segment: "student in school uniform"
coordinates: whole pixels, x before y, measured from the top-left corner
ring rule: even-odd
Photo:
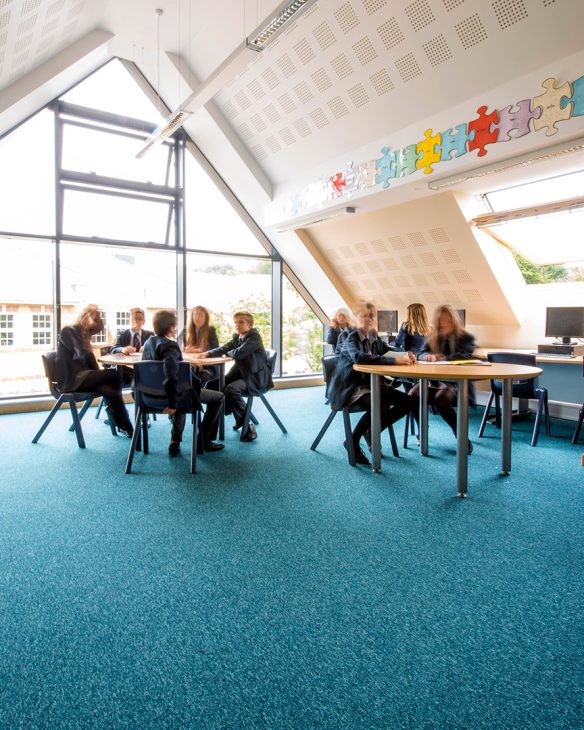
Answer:
[[[475,337],[464,328],[457,312],[451,305],[442,305],[435,310],[432,329],[419,355],[420,361],[434,362],[438,360],[464,360],[473,358],[475,343]],[[451,428],[456,437],[457,431],[457,418],[455,408],[457,393],[457,385],[451,382],[431,381],[428,390],[428,399],[429,405],[433,406]],[[419,383],[410,390],[409,394],[416,402],[416,415],[419,407]],[[474,388],[470,388],[469,401],[474,404]],[[468,446],[468,454],[472,453],[473,447],[472,443],[469,439]]]
[[[59,336],[56,361],[56,378],[60,391],[95,391],[105,398],[109,417],[113,419],[115,426],[129,437],[133,435],[133,427],[122,398],[120,377],[116,371],[108,369],[101,370],[94,356],[91,341],[92,336],[103,331],[104,324],[95,305],[90,305],[81,311],[74,325],[63,327]]]
[[[326,338],[326,342],[332,346],[335,354],[339,353],[345,340],[356,325],[355,319],[348,309],[344,308],[339,308],[331,319],[331,325],[328,330]]]
[[[111,347],[110,352],[128,355],[143,351],[144,345],[153,332],[144,328],[145,320],[145,313],[141,308],[135,307],[130,310],[131,320],[131,327],[120,331],[117,336],[115,344]],[[122,366],[121,370],[122,384],[129,385],[132,383],[133,375],[131,368]]]
[[[412,351],[417,357],[425,344],[428,335],[431,329],[426,310],[423,304],[419,303],[413,303],[407,306],[407,319],[403,322],[395,339],[391,345],[401,348],[405,351]]]
[[[186,329],[179,335],[179,344],[182,344],[185,353],[199,353],[219,347],[219,342],[215,327],[210,325],[210,313],[206,307],[198,305],[192,308]],[[219,372],[217,366],[207,366],[206,368],[197,368],[197,375],[202,382],[204,387],[211,379],[218,378]]]
[[[353,364],[387,364],[409,365],[417,362],[412,352],[404,353],[395,352],[388,356],[381,358],[390,349],[377,334],[377,311],[374,304],[368,302],[360,304],[356,312],[358,324],[358,328],[351,332],[345,342],[340,354],[328,388],[327,395],[333,408],[340,409],[347,405],[358,403],[367,409],[354,428],[352,436],[356,460],[358,464],[370,464],[360,446],[360,440],[371,428],[371,405],[370,376],[354,370]],[[381,430],[387,428],[412,410],[413,400],[404,393],[381,384]]]
[[[145,343],[143,351],[143,359],[163,361],[165,374],[164,386],[167,394],[169,406],[164,412],[170,415],[172,424],[171,439],[168,450],[171,456],[178,456],[186,419],[186,413],[176,413],[177,384],[178,367],[183,358],[181,350],[176,340],[177,318],[174,312],[167,310],[160,310],[153,316],[154,335]],[[224,397],[222,393],[203,389],[200,394],[201,402],[207,406],[202,422],[203,447],[205,452],[212,452],[222,450],[225,445],[215,442],[221,417]]]
[[[234,364],[226,375],[225,382],[226,412],[234,414],[235,422],[233,427],[236,431],[243,426],[243,421],[245,416],[246,404],[241,394],[247,392],[253,395],[263,394],[273,387],[272,377],[261,335],[253,326],[254,322],[253,316],[249,312],[241,311],[234,314],[234,325],[236,331],[230,341],[222,346],[201,353],[201,357],[214,357],[227,355],[235,360]],[[257,433],[254,425],[251,421],[244,441],[251,442],[257,438]],[[208,388],[218,389],[218,380],[209,382]]]

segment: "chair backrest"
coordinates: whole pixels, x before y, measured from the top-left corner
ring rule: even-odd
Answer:
[[[325,383],[328,383],[336,366],[338,358],[336,355],[328,355],[330,356],[325,356],[321,359],[322,365],[323,379]]]
[[[163,361],[143,360],[134,364],[134,389],[137,403],[141,407],[163,410],[167,405],[167,396],[164,387],[165,374]],[[190,408],[190,398],[196,398],[198,411],[200,408],[200,401],[191,376],[192,371],[191,366],[188,362],[180,362],[177,377],[177,389],[181,402],[178,407],[185,408]]]
[[[494,353],[488,353],[487,357],[489,362],[500,364],[513,364],[534,367],[536,367],[536,356],[531,354],[507,352],[496,352]],[[535,389],[537,385],[537,378],[531,379],[514,381],[513,386],[513,397],[536,398]],[[502,381],[494,379],[491,383],[492,390],[499,393],[502,389]]]
[[[52,396],[58,399],[60,394],[56,380],[56,374],[55,376],[57,352],[56,351],[52,351],[42,355],[43,367],[47,378],[50,392]]]
[[[272,349],[266,349],[266,358],[268,366],[273,376],[276,365],[277,357],[277,352]]]

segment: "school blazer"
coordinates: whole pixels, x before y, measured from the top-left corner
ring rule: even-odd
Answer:
[[[348,336],[340,353],[327,392],[327,396],[333,409],[340,410],[346,405],[357,386],[370,387],[370,375],[353,370],[353,364],[382,364],[389,365],[395,362],[395,357],[379,357],[391,349],[378,336],[376,340],[378,355],[363,352],[359,330],[353,330]]]
[[[122,349],[133,344],[133,334],[130,328],[118,333],[115,344],[110,349],[111,354],[121,352]],[[146,341],[155,334],[149,330],[141,329],[141,347],[145,345]]]
[[[59,389],[63,392],[69,392],[74,390],[77,376],[81,371],[98,370],[99,366],[92,351],[86,349],[79,326],[64,326],[59,336],[55,368],[55,375]]]
[[[209,350],[209,356],[214,357],[226,355],[234,359],[245,382],[248,393],[253,396],[261,395],[273,387],[272,375],[267,362],[267,356],[260,333],[253,327],[249,332],[244,335],[243,341],[240,345],[239,335],[234,333],[231,341],[219,347]]]

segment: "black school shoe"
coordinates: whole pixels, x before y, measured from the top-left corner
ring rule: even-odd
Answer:
[[[361,449],[359,443],[354,445],[355,456],[355,460],[357,464],[367,465],[370,466],[370,462],[369,461]],[[343,446],[348,451],[347,441],[344,441]]]
[[[249,442],[254,441],[257,437],[257,433],[254,424],[250,422],[248,431],[246,435],[242,440],[244,442]]]
[[[215,442],[208,442],[204,447],[204,452],[216,452],[224,449],[225,448],[224,444]]]
[[[177,456],[180,452],[180,442],[175,441],[171,441],[169,445],[168,450],[169,455],[173,457]]]

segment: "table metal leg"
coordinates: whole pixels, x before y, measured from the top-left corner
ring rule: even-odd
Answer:
[[[511,470],[511,442],[512,420],[512,389],[513,381],[510,379],[503,380],[502,405],[502,427],[501,450],[501,469],[502,473],[508,475]]]
[[[372,373],[370,377],[371,379],[371,434],[372,456],[372,468],[374,472],[381,472],[381,424],[380,401],[380,376]]]
[[[225,401],[223,401],[221,416],[219,422],[219,440],[224,440],[225,436]],[[219,368],[219,390],[224,393],[225,387],[225,365],[220,363]]]
[[[457,408],[457,496],[463,498],[467,497],[468,474],[468,380],[460,380],[458,383]]]
[[[419,390],[420,402],[419,422],[420,426],[420,453],[424,456],[428,454],[428,379],[422,378],[419,382],[420,386]]]

